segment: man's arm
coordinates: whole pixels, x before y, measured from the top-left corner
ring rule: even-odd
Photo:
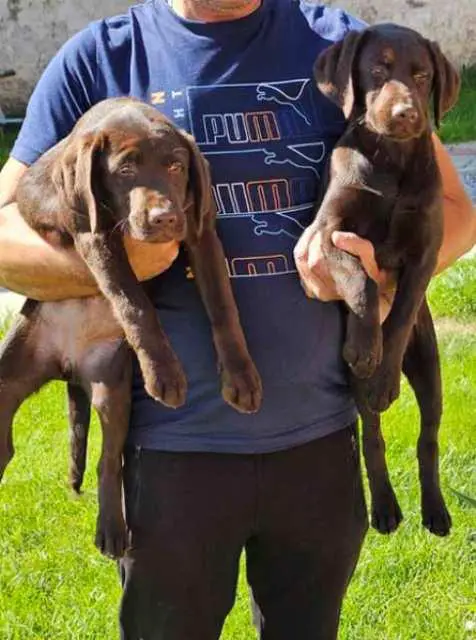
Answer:
[[[457,259],[472,248],[476,242],[476,210],[466,192],[448,152],[437,136],[433,134],[433,139],[436,156],[443,182],[444,212],[444,239],[439,254],[436,273],[443,271]]]
[[[93,295],[98,292],[97,286],[85,263],[74,250],[51,245],[27,225],[21,216],[14,201],[16,189],[19,181],[27,169],[26,165],[10,157],[0,173],[0,285],[37,300],[55,300]],[[176,257],[178,249],[177,243],[152,244],[142,243],[125,238],[126,249],[134,271],[140,280],[145,280],[166,270]]]
[[[3,168],[0,172],[0,209],[15,201],[15,194],[18,183],[26,171],[28,166],[10,157],[5,164]]]
[[[444,199],[444,236],[439,255],[436,273],[440,272],[450,265],[458,258],[473,247],[476,242],[476,211],[467,195],[456,170],[447,151],[437,136],[432,135],[438,164],[442,176]],[[329,301],[338,299],[334,283],[329,273],[321,249],[319,236],[306,237],[306,231],[296,246],[295,255],[298,270],[304,281],[310,279],[312,283],[312,290],[320,300]],[[340,249],[355,255],[361,260],[365,270],[379,285],[382,297],[382,307],[388,312],[393,297],[394,281],[391,274],[379,270],[375,260],[373,245],[368,241],[352,233],[342,232],[334,232],[333,237],[334,244]]]

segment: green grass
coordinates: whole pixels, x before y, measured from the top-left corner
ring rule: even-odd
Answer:
[[[468,502],[452,493],[451,489],[476,498],[476,442],[474,409],[476,405],[476,333],[465,330],[476,321],[474,302],[474,259],[459,263],[433,282],[430,299],[436,316],[453,315],[452,325],[439,320],[445,402],[441,439],[441,479],[455,526],[449,539],[434,538],[420,527],[420,520],[415,445],[418,429],[418,417],[414,399],[405,383],[401,398],[384,417],[390,473],[406,519],[397,533],[387,538],[370,531],[343,609],[340,640],[472,640],[464,625],[476,621],[475,591],[476,511]],[[96,510],[95,467],[99,449],[99,429],[94,420],[84,496],[76,499],[66,487],[68,444],[62,384],[54,383],[22,406],[15,423],[16,456],[7,471],[0,489],[0,639],[5,640],[112,640],[118,637],[117,614],[120,590],[115,564],[102,558],[93,545]],[[256,637],[250,622],[245,575],[242,570],[235,607],[227,620],[221,640],[250,640]]]
[[[454,522],[452,536],[441,541],[420,528],[415,447],[418,420],[414,400],[406,384],[399,402],[385,415],[384,428],[388,449],[388,461],[394,484],[406,518],[398,533],[387,538],[370,531],[344,606],[340,640],[470,640],[475,635],[465,631],[465,624],[476,622],[475,509],[450,491],[450,487],[469,496],[476,497],[476,444],[475,427],[476,381],[476,259],[462,261],[433,281],[429,299],[435,316],[440,318],[440,345],[445,393],[445,406],[441,437],[441,465],[442,481]],[[101,557],[93,545],[96,512],[95,467],[99,449],[99,429],[94,419],[84,496],[75,499],[66,486],[68,444],[62,384],[51,384],[21,407],[15,423],[16,454],[0,488],[0,640],[112,640],[118,637],[117,614],[120,590],[115,564]],[[476,140],[476,69],[465,71],[460,103],[446,118],[441,131],[444,141]],[[221,640],[250,640],[256,637],[250,622],[245,574],[241,572],[236,604],[227,621]],[[10,129],[0,141],[0,165],[6,157],[15,135]],[[453,316],[451,323],[444,322],[444,316]]]
[[[19,129],[15,126],[8,126],[3,132],[0,128],[0,168],[7,159],[11,148],[12,147]]]
[[[456,106],[448,114],[444,119],[440,128],[439,134],[445,143],[451,143],[476,140],[476,65],[462,70],[462,80],[460,97]]]
[[[432,311],[434,317],[455,316],[460,320],[467,321],[476,320],[476,256],[459,261],[452,267],[433,279],[429,289],[429,299]]]

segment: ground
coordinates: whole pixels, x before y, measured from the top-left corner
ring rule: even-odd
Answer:
[[[388,538],[370,531],[344,606],[339,640],[471,640],[476,637],[475,507],[476,487],[476,439],[474,409],[476,405],[476,257],[460,261],[431,283],[430,301],[437,324],[442,362],[445,402],[440,442],[442,485],[455,526],[447,539],[436,539],[420,526],[418,487],[415,448],[419,421],[412,394],[405,384],[401,397],[384,417],[384,433],[387,444],[389,469],[405,518],[398,532]],[[16,454],[0,488],[0,639],[11,640],[110,640],[117,638],[117,610],[120,588],[115,564],[101,557],[93,545],[96,510],[95,466],[99,449],[98,425],[94,419],[84,495],[75,499],[67,488],[68,441],[62,384],[54,383],[23,405],[15,423]],[[441,131],[446,142],[476,139],[476,72],[467,71],[460,108],[449,116]],[[236,605],[227,620],[221,640],[250,640],[256,637],[250,622],[245,574],[241,572]],[[460,148],[452,151],[469,188],[476,175],[476,153],[464,154]],[[4,138],[4,157],[12,139]],[[466,169],[472,157],[473,169]]]

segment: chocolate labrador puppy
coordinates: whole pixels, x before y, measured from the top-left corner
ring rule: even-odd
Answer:
[[[89,401],[98,411],[104,438],[99,466],[99,512],[95,542],[103,553],[116,557],[123,554],[127,543],[121,504],[121,458],[129,420],[131,372],[131,346],[138,358],[148,394],[169,407],[178,407],[185,401],[186,381],[182,368],[162,329],[154,307],[132,271],[123,244],[123,232],[146,242],[184,241],[199,289],[210,320],[222,378],[222,398],[237,410],[246,413],[258,411],[262,398],[261,382],[247,349],[227,273],[223,251],[215,231],[215,216],[208,165],[190,136],[180,131],[153,107],[129,98],[115,98],[97,104],[80,119],[69,136],[43,155],[27,172],[18,187],[17,202],[22,215],[34,229],[65,246],[74,246],[91,271],[103,296],[45,304],[28,300],[0,350],[0,479],[13,453],[11,428],[13,416],[24,399],[52,378],[69,381],[70,405],[83,414],[70,416],[73,427],[84,428],[85,420],[89,421]]]
[[[347,332],[343,354],[352,372],[356,400],[363,422],[363,445],[372,496],[372,525],[383,533],[393,531],[401,521],[402,515],[388,476],[379,416],[398,397],[402,367],[416,395],[421,413],[421,429],[418,444],[423,524],[434,534],[447,535],[452,524],[439,485],[437,436],[441,415],[442,393],[436,336],[425,292],[436,266],[443,233],[442,186],[431,137],[432,131],[428,113],[433,95],[435,125],[454,104],[458,96],[459,76],[437,46],[409,28],[386,24],[349,34],[344,40],[323,52],[316,61],[314,72],[319,89],[342,108],[349,125],[332,152],[328,169],[327,188],[314,221],[305,234],[322,233],[323,249],[338,290],[347,306]],[[359,260],[334,246],[330,237],[335,230],[350,231],[370,240],[374,246],[378,267],[398,273],[396,296],[390,313],[381,328],[379,322],[379,300],[376,283],[366,275]]]

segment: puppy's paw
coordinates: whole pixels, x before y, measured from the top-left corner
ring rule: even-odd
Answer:
[[[249,359],[238,371],[232,371],[224,369],[222,373],[222,397],[228,404],[241,413],[254,413],[258,411],[262,402],[262,385],[260,376],[253,362]]]
[[[380,413],[388,409],[395,400],[399,397],[400,391],[400,368],[395,368],[379,367],[370,379],[365,382],[366,390],[366,396],[368,407],[373,413]]]
[[[115,516],[109,514],[100,513],[98,517],[96,530],[95,545],[103,555],[114,559],[121,558],[125,553],[128,546],[128,536],[126,526],[120,510]]]
[[[163,369],[160,369],[160,379],[152,381],[145,381],[145,388],[148,394],[157,401],[170,408],[178,408],[184,404],[186,400],[187,388],[187,382],[183,371],[176,371],[172,373],[169,371],[164,372]]]
[[[365,379],[371,377],[382,362],[383,350],[383,337],[381,327],[372,325],[368,326],[353,322],[349,319],[349,323],[347,331],[347,335],[343,350],[343,357],[350,367],[352,372],[358,379]]]
[[[382,355],[382,347],[378,345],[373,345],[368,348],[364,345],[356,345],[346,342],[343,349],[343,357],[351,369],[352,372],[357,378],[362,379],[368,378],[374,374],[381,361]]]
[[[372,495],[372,510],[371,523],[373,528],[383,534],[389,534],[395,531],[398,527],[403,518],[401,510],[394,492],[391,485],[380,490],[376,496]]]
[[[426,528],[433,534],[442,537],[447,536],[450,532],[452,524],[452,520],[440,491],[438,490],[422,496],[422,525]]]
[[[71,488],[76,494],[80,495],[81,493],[81,489],[83,482],[83,473],[72,473],[74,472],[70,473],[69,482]]]
[[[162,357],[159,361],[154,361],[148,360],[144,363],[140,361],[146,391],[153,399],[171,408],[177,408],[181,406],[185,403],[187,391],[187,381],[181,365],[174,353],[171,351],[166,357]]]

